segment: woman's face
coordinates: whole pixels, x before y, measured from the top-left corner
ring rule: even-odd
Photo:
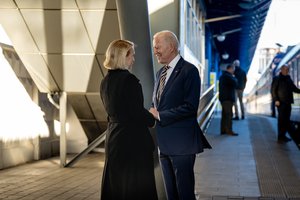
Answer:
[[[134,59],[135,53],[135,51],[133,47],[129,52],[129,53],[126,57],[126,64],[130,70],[131,68],[132,70],[133,63],[134,65],[135,57]]]

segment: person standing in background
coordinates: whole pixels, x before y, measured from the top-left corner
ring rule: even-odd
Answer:
[[[100,88],[100,95],[105,109],[108,115],[108,125],[105,143],[105,162],[102,180],[101,191],[101,200],[158,200],[155,183],[153,154],[154,150],[154,142],[148,128],[155,125],[155,120],[152,114],[144,108],[142,88],[136,76],[129,72],[133,65],[135,52],[134,45],[131,41],[123,40],[116,40],[111,42],[107,50],[104,65],[108,70],[107,75],[103,78]]]
[[[153,37],[153,46],[154,54],[160,64],[165,65],[156,73],[156,82],[154,88],[152,108],[150,108],[150,112],[154,115],[157,120],[156,127],[157,138],[160,155],[160,159],[168,200],[195,200],[194,187],[195,187],[194,166],[196,154],[202,152],[204,148],[211,148],[204,136],[197,122],[197,113],[200,95],[200,78],[198,69],[192,64],[183,59],[179,53],[179,43],[175,33],[168,31],[162,31],[157,33]]]
[[[271,88],[271,92],[272,98],[274,101],[278,111],[278,139],[277,137],[278,142],[288,142],[292,140],[286,136],[286,132],[288,132],[290,128],[290,126],[291,104],[294,103],[293,92],[300,93],[300,89],[296,87],[291,78],[289,75],[289,66],[287,65],[283,65],[280,70],[281,70],[279,75],[274,77],[272,83]]]
[[[226,134],[233,136],[237,136],[238,134],[232,131],[232,117],[233,116],[232,109],[234,103],[236,99],[235,90],[237,86],[237,79],[234,77],[235,65],[231,64],[228,64],[219,79],[219,100],[221,104],[222,108],[221,125],[221,135]]]
[[[246,86],[247,80],[247,76],[245,72],[240,66],[240,62],[239,60],[235,60],[232,64],[236,67],[235,68],[234,74],[237,80],[236,95],[236,100],[234,103],[234,112],[235,118],[234,116],[233,120],[239,120],[239,115],[238,102],[240,106],[241,115],[241,119],[243,119],[245,118],[245,114],[243,100],[243,96],[244,90]]]

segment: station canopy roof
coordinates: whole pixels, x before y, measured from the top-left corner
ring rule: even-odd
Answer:
[[[247,72],[249,68],[256,49],[257,44],[272,0],[204,0],[206,11],[206,19],[205,21],[206,27],[211,33],[213,37],[213,44],[219,53],[223,63],[230,62],[236,59],[240,59],[241,67]],[[230,56],[226,60],[221,57],[226,53]],[[220,42],[224,37],[217,37],[223,34],[225,36],[225,40]]]

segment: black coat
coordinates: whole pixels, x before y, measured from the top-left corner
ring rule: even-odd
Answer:
[[[235,90],[237,86],[237,80],[233,75],[226,71],[224,71],[220,77],[219,80],[219,98],[220,102],[229,101],[235,102],[236,97],[235,92]]]
[[[127,70],[121,70],[109,70],[108,73],[101,82],[100,91],[101,98],[108,116],[108,132],[106,137],[105,152],[106,158],[102,181],[101,200],[108,200],[147,199],[152,200],[157,198],[155,186],[153,157],[154,145],[153,140],[150,134],[148,127],[154,125],[155,120],[151,114],[143,107],[143,99],[142,88],[137,78]]]
[[[237,85],[236,89],[243,90],[245,89],[247,80],[247,76],[244,70],[240,67],[236,67],[234,73],[235,76],[237,80]]]
[[[285,76],[280,73],[279,75],[274,77],[272,82],[271,89],[272,99],[275,101],[279,101],[285,103],[290,104],[294,103],[293,94],[293,92],[300,93],[300,89],[297,88],[294,84],[292,80],[289,75],[287,75]]]

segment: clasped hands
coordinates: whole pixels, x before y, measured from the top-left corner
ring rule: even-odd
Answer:
[[[159,113],[156,108],[152,107],[149,109],[149,112],[153,115],[155,119],[159,120]]]

